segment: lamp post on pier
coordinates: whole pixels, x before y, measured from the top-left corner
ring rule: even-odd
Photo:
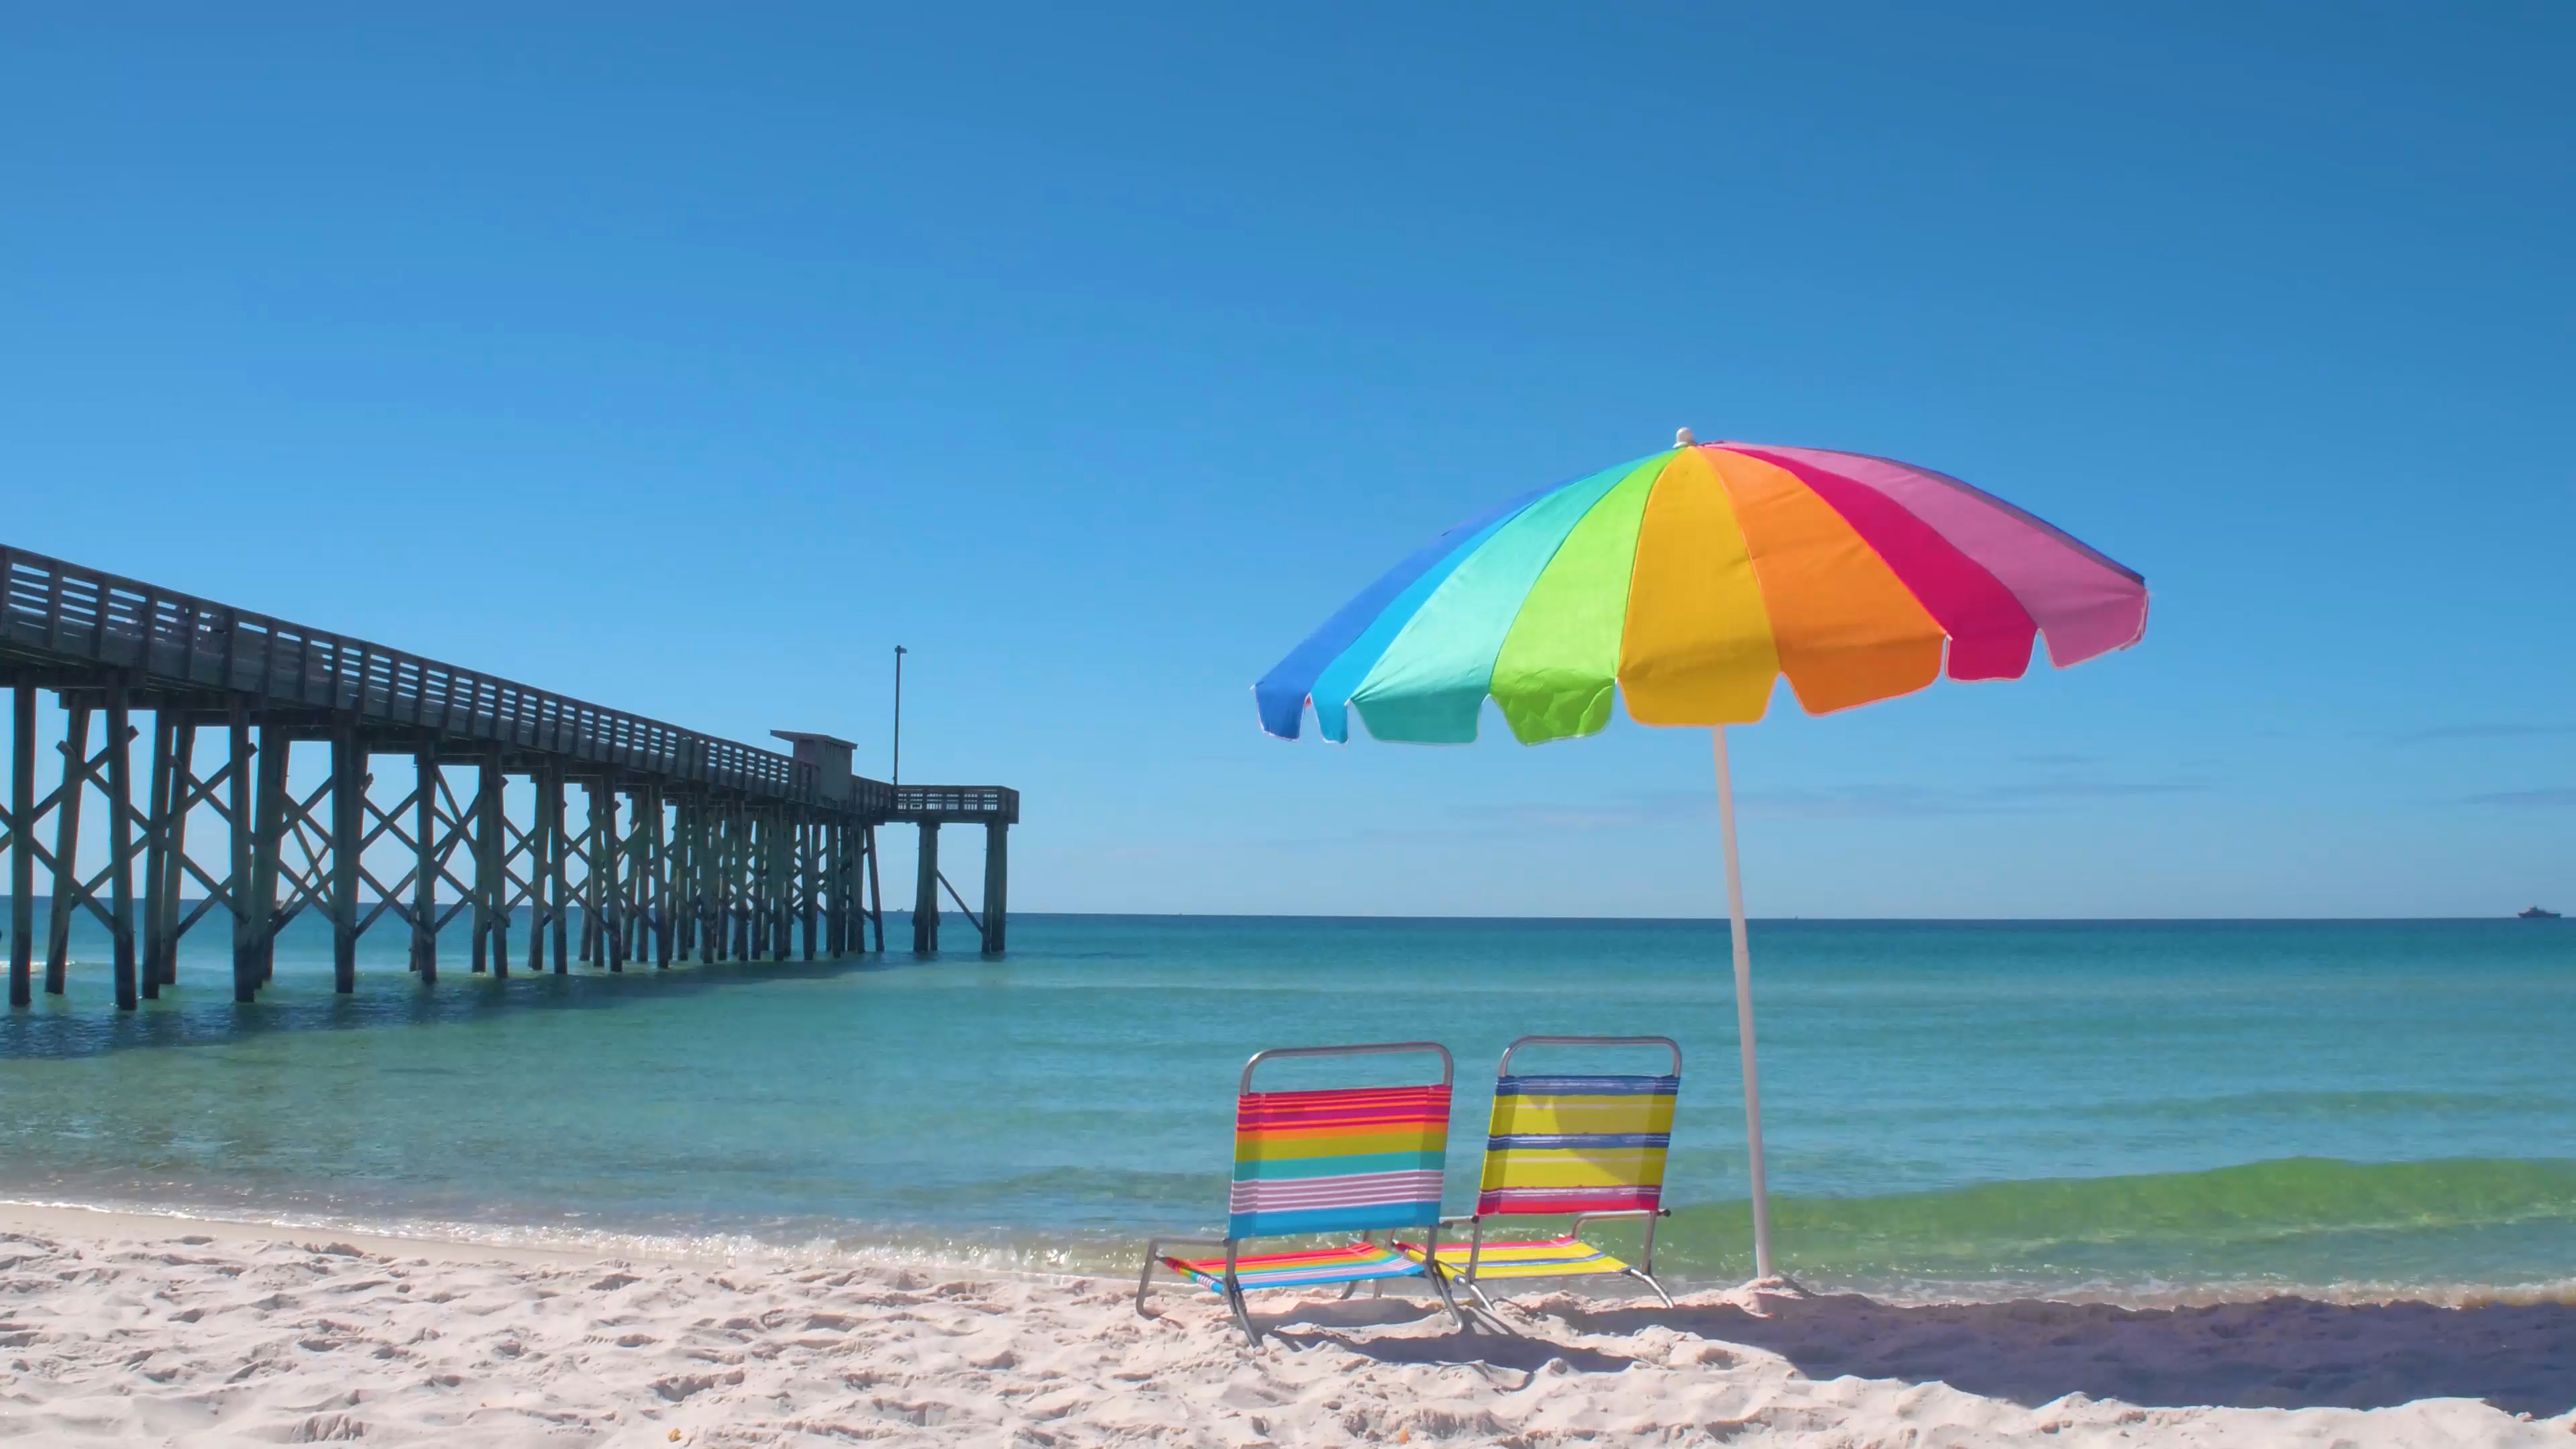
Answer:
[[[890,784],[900,784],[901,681],[903,658],[908,651],[905,646],[897,645],[894,649],[894,697],[893,752]]]

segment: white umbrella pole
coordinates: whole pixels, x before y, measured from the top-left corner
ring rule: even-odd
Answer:
[[[1750,1166],[1750,1182],[1756,1280],[1774,1277],[1772,1255],[1747,930],[1738,849],[1733,796],[1725,730],[1723,725],[1712,730],[1730,921],[1733,965]]]

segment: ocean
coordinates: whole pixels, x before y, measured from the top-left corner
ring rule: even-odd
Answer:
[[[466,1238],[1130,1271],[1147,1234],[1212,1231],[1222,1220],[1233,1094],[1245,1057],[1271,1046],[1427,1038],[1456,1055],[1450,1207],[1471,1204],[1491,1077],[1503,1046],[1519,1034],[1669,1034],[1686,1053],[1658,1265],[1685,1286],[1739,1281],[1751,1270],[1741,1095],[1724,923],[1019,915],[1009,959],[882,960],[473,978],[452,941],[435,991],[418,989],[391,930],[365,942],[355,997],[331,994],[327,934],[308,917],[280,945],[277,979],[256,1006],[230,1003],[228,943],[211,931],[188,943],[177,988],[129,1017],[111,1010],[103,934],[77,938],[69,994],[0,1018],[0,1198]],[[1755,922],[1754,974],[1778,1260],[1805,1284],[1909,1298],[2081,1293],[2135,1301],[2267,1291],[2464,1295],[2576,1287],[2576,923],[2483,922]],[[1299,1063],[1275,1081],[1319,1086],[1352,1066]]]

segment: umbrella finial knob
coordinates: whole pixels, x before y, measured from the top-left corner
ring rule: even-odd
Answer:
[[[1674,447],[1690,447],[1695,441],[1693,431],[1687,427],[1683,427],[1676,430]]]

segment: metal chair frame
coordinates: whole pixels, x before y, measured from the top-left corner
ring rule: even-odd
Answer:
[[[1228,1237],[1219,1239],[1164,1237],[1149,1239],[1134,1302],[1139,1315],[1150,1317],[1146,1299],[1158,1264],[1163,1261],[1162,1249],[1169,1247],[1220,1247],[1226,1252],[1222,1294],[1238,1327],[1253,1347],[1260,1347],[1261,1337],[1252,1320],[1236,1270],[1243,1239]],[[1265,1049],[1249,1057],[1239,1080],[1238,1099],[1250,1093],[1255,1069],[1264,1062],[1292,1058],[1332,1057],[1425,1052],[1438,1055],[1443,1070],[1437,1086],[1454,1087],[1454,1062],[1448,1050],[1438,1043],[1420,1041],[1339,1046]],[[1467,1322],[1449,1286],[1437,1269],[1426,1268],[1424,1274],[1451,1315],[1463,1329]],[[1351,1281],[1341,1295],[1346,1301],[1364,1281],[1372,1284],[1373,1292],[1382,1291],[1383,1279]],[[1435,1254],[1442,1219],[1428,1230]],[[1375,1243],[1373,1230],[1356,1234],[1362,1242]]]

